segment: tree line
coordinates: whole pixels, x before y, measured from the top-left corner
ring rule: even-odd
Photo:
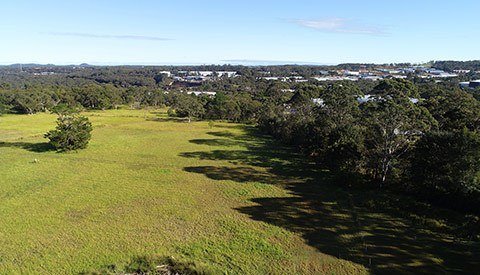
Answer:
[[[368,94],[368,100],[359,100],[362,94],[356,85],[334,84],[318,91],[321,104],[315,104],[308,100],[310,94],[287,104],[273,100],[264,105],[259,125],[263,130],[286,143],[296,146],[316,160],[318,164],[333,171],[344,179],[358,179],[372,183],[381,188],[387,187],[409,192],[452,208],[478,212],[480,204],[480,103],[470,94],[459,89],[445,89],[437,85],[416,85],[409,81],[397,80],[387,80],[379,83]]]
[[[286,92],[282,83],[272,83],[263,89],[250,93],[243,92],[231,93],[220,92],[213,98],[180,94],[173,98],[171,108],[179,116],[203,119],[220,119],[235,122],[254,123],[264,132],[285,143],[296,147],[322,167],[333,171],[339,181],[357,184],[368,184],[380,189],[387,188],[411,194],[447,207],[479,213],[480,200],[480,102],[470,93],[449,85],[439,85],[433,82],[417,84],[406,80],[384,80],[368,88],[352,82],[332,83],[323,86],[307,84],[297,86],[295,92]]]
[[[340,182],[348,182],[355,178],[357,184],[368,184],[380,189],[389,188],[410,193],[446,206],[478,213],[480,204],[480,102],[468,91],[462,90],[449,83],[438,83],[425,81],[389,80],[378,82],[294,83],[261,80],[252,75],[242,75],[241,77],[205,83],[198,89],[217,92],[215,96],[202,95],[198,96],[164,86],[161,81],[155,84],[124,85],[116,82],[88,80],[64,80],[66,84],[27,82],[21,87],[4,84],[0,85],[0,113],[10,112],[25,114],[54,110],[60,106],[90,109],[112,109],[125,104],[131,108],[157,107],[169,107],[169,115],[195,119],[221,120],[255,124],[264,132],[285,143],[296,147],[311,158],[320,167],[329,169],[334,172]]]

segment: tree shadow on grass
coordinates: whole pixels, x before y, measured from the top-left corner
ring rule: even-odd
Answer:
[[[470,274],[479,270],[480,264],[478,243],[455,239],[455,224],[445,225],[434,224],[439,221],[429,216],[427,212],[418,214],[424,217],[415,217],[415,211],[399,208],[404,207],[403,202],[395,205],[386,197],[367,192],[347,192],[339,188],[312,183],[290,188],[293,192],[293,197],[279,197],[256,198],[252,200],[256,205],[237,208],[240,212],[249,215],[252,219],[270,223],[301,234],[308,244],[317,248],[320,252],[361,264],[376,273],[428,273],[432,274],[445,273],[461,273]]]
[[[306,158],[279,144],[257,133],[248,126],[244,135],[238,135],[228,132],[210,132],[214,139],[192,140],[191,143],[217,146],[245,146],[246,150],[217,150],[202,152],[184,152],[181,156],[194,159],[227,161],[236,166],[207,166],[185,167],[184,171],[202,174],[214,180],[229,180],[243,183],[258,182],[283,186],[292,195],[284,197],[264,197],[251,199],[254,205],[236,209],[255,220],[269,223],[300,234],[308,244],[327,254],[363,265],[375,273],[460,273],[471,274],[480,271],[480,252],[479,243],[465,238],[460,234],[464,218],[461,214],[433,207],[427,204],[418,202],[411,198],[392,194],[385,190],[347,188],[333,183],[332,175],[309,162]]]
[[[19,148],[24,149],[28,151],[39,153],[51,151],[55,151],[55,149],[52,145],[47,142],[36,143],[20,142],[0,142],[0,148],[4,148],[8,147],[13,148]]]
[[[187,118],[169,117],[150,117],[145,119],[147,120],[146,121],[166,122],[179,122],[184,123],[188,122],[188,120]]]
[[[249,167],[227,167],[205,166],[199,166],[195,167],[185,167],[184,170],[188,172],[203,174],[212,179],[217,180],[230,180],[244,183],[253,181],[273,184],[275,183],[271,181],[275,179],[269,175],[271,174],[265,172],[263,173]]]
[[[190,142],[196,144],[200,145],[217,146],[239,146],[243,143],[235,141],[234,141],[227,139],[192,139],[194,140],[190,140]]]

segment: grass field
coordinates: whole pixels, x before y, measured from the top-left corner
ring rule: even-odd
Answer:
[[[453,212],[432,210],[429,206],[365,190],[350,191],[330,184],[329,172],[316,170],[300,156],[260,135],[248,126],[223,123],[217,123],[211,128],[207,122],[188,123],[167,119],[162,111],[130,110],[87,112],[94,126],[93,137],[87,149],[73,153],[57,153],[49,148],[42,134],[55,126],[55,116],[47,114],[25,115],[6,115],[0,118],[0,273],[76,274],[114,264],[123,265],[138,255],[162,255],[195,262],[219,273],[240,274],[350,274],[398,272],[471,272],[480,268],[478,243],[464,240],[454,235],[463,220]]]

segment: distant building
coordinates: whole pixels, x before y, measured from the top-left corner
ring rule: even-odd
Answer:
[[[469,86],[470,88],[474,89],[480,87],[480,80],[472,80],[474,81],[470,81]]]
[[[359,76],[360,74],[360,72],[358,71],[350,71],[346,70],[344,73],[344,75],[351,76]]]
[[[166,77],[171,77],[172,73],[169,71],[160,71],[159,73],[168,76]]]
[[[258,78],[261,79],[269,81],[279,81],[286,82],[290,79],[287,77],[275,77],[271,76],[273,77],[262,77]]]
[[[214,72],[212,71],[200,71],[196,72],[191,72],[191,75],[199,75],[205,77],[213,76]]]
[[[229,78],[237,76],[237,72],[235,71],[220,71],[216,72],[217,76],[220,77],[221,77],[225,76]]]
[[[368,75],[366,76],[362,76],[362,79],[366,80],[375,81],[382,80],[383,78],[379,76],[372,75]]]
[[[369,94],[368,94],[361,96],[357,97],[357,102],[361,104],[366,103],[370,101],[378,101],[383,99],[381,97]],[[420,100],[421,99],[413,98],[409,98],[410,102],[417,104]]]
[[[187,91],[186,93],[190,95],[191,94],[193,94],[197,96],[204,95],[206,95],[212,97],[216,96],[216,92],[200,91]]]
[[[368,94],[357,98],[357,101],[360,103],[364,103],[368,102],[375,99],[374,98],[372,95]]]
[[[325,104],[324,105],[324,100],[320,98],[313,98],[311,99],[312,101],[315,105],[323,107]]]
[[[454,70],[455,73],[462,74],[467,74],[471,72],[471,70]]]
[[[402,68],[401,71],[405,74],[412,74],[416,72],[415,68]]]
[[[359,78],[358,77],[348,76],[343,77],[341,76],[327,76],[323,77],[314,77],[312,78],[318,81],[341,81],[345,80],[352,81],[358,81]]]
[[[479,87],[480,87],[480,80],[471,80],[473,81],[465,82],[461,82],[459,83],[460,87],[466,88],[475,89]]]
[[[430,69],[426,72],[429,73],[431,78],[444,78],[457,77],[458,75],[459,74],[454,74],[446,72],[442,70],[434,69]]]

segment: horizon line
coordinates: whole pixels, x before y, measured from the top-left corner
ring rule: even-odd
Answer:
[[[25,62],[16,62],[14,63],[0,62],[0,66],[30,65],[49,66],[81,66],[83,65],[104,67],[125,66],[220,66],[225,65],[250,67],[251,66],[286,66],[290,65],[305,66],[336,66],[345,64],[374,65],[401,64],[406,64],[419,65],[433,62],[444,61],[465,62],[480,61],[480,59],[470,59],[466,60],[454,59],[442,59],[418,62],[410,62],[406,61],[398,62],[350,62],[328,63],[301,61],[287,61],[265,60],[231,59],[233,60],[222,60],[219,62],[190,62],[192,63],[184,62],[164,62],[166,63],[158,62],[151,63],[135,62],[127,62],[123,63],[119,62],[67,62],[63,63]]]
[[[261,66],[326,66],[324,67],[337,66],[347,64],[370,65],[378,65],[401,64],[408,64],[417,65],[440,61],[452,61],[459,62],[480,61],[480,60],[434,60],[426,62],[384,62],[380,63],[374,62],[352,62],[330,63],[302,62],[265,62],[251,63],[247,62],[243,63],[239,62],[226,63],[201,63],[203,62],[194,63],[175,62],[169,63],[112,63],[108,62],[104,63],[98,63],[94,62],[90,63],[86,62],[78,63],[43,63],[32,62],[2,63],[0,61],[0,66],[7,67],[7,66],[26,65],[53,66],[89,66],[104,67],[127,66],[221,66],[225,65],[250,67]]]

